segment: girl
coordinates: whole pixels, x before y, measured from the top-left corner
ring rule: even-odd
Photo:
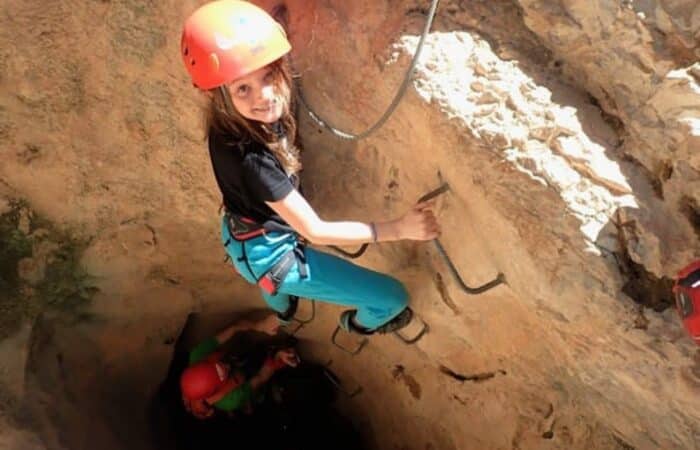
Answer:
[[[212,416],[215,409],[230,412],[249,408],[251,402],[255,397],[255,392],[261,389],[272,377],[277,370],[287,366],[296,367],[299,361],[293,348],[285,348],[266,358],[262,366],[246,376],[243,370],[234,370],[228,362],[223,348],[236,334],[251,331],[255,331],[273,336],[277,333],[279,325],[275,317],[271,315],[257,322],[243,321],[230,325],[214,336],[199,343],[189,354],[189,364],[180,377],[180,389],[185,409],[197,418],[204,419]]]
[[[222,241],[236,269],[247,281],[258,284],[268,305],[277,312],[281,322],[293,318],[299,296],[354,307],[341,314],[340,324],[343,329],[365,334],[395,331],[407,325],[412,317],[405,288],[394,278],[358,266],[338,257],[305,247],[300,240],[323,245],[346,245],[403,240],[430,240],[439,236],[439,227],[428,203],[419,204],[398,219],[373,223],[350,221],[329,222],[320,218],[299,191],[299,151],[296,145],[296,123],[292,113],[292,82],[285,56],[291,49],[283,28],[263,10],[245,1],[219,0],[201,6],[186,20],[181,43],[182,58],[195,86],[206,91],[210,99],[208,115],[208,144],[215,177],[222,193],[225,212],[222,223]]]

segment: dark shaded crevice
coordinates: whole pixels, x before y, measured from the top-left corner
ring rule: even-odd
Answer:
[[[405,14],[407,16],[416,15],[427,16],[429,12],[429,8],[421,7],[412,7],[407,10]]]
[[[440,372],[458,381],[463,382],[465,381],[480,382],[490,379],[494,377],[498,374],[507,375],[506,371],[501,369],[495,370],[497,371],[479,373],[467,375],[461,374],[454,371],[443,365],[440,365],[439,368]]]
[[[457,401],[464,406],[467,406],[467,402],[461,398],[454,394],[452,395],[452,399],[453,399]]]
[[[657,312],[661,312],[674,305],[674,300],[672,294],[673,280],[666,277],[657,277],[645,269],[644,266],[635,262],[633,262],[627,253],[618,256],[619,259],[626,259],[627,270],[624,274],[627,280],[623,286],[622,291],[640,305],[650,308]],[[640,324],[640,329],[645,327]]]
[[[417,400],[421,398],[421,388],[420,384],[416,381],[414,377],[406,373],[404,366],[400,365],[396,365],[392,371],[392,375],[395,380],[399,380],[403,382],[406,386],[411,394],[413,398]]]
[[[443,278],[440,272],[435,273],[434,281],[437,289],[443,302],[455,315],[459,315],[460,311],[453,299],[451,297],[447,289]]]
[[[669,178],[664,178],[662,175],[669,172],[657,169],[656,174],[633,156],[627,153],[626,153],[621,156],[622,161],[632,165],[645,177],[657,198],[664,201],[664,194],[663,183]]]
[[[638,329],[647,330],[649,323],[649,319],[645,315],[643,306],[639,305],[637,309],[637,313],[634,319],[633,328]]]
[[[673,280],[667,277],[658,277],[649,271],[641,264],[634,261],[628,252],[626,234],[629,230],[634,231],[635,221],[622,222],[618,211],[617,223],[618,233],[618,250],[614,253],[617,264],[621,274],[625,280],[622,291],[637,303],[641,305],[652,309],[657,312],[661,312],[675,304],[672,292]],[[645,328],[644,320],[638,328]]]
[[[679,207],[682,214],[687,218],[695,233],[700,240],[700,207],[695,199],[687,196],[681,198]]]
[[[629,444],[619,437],[613,434],[613,438],[618,445],[619,446],[618,448],[622,450],[635,450],[637,449],[633,446]]]
[[[158,239],[156,231],[154,227],[147,223],[143,225],[151,232],[152,236],[151,240],[150,242],[146,242],[154,247],[158,245]]]
[[[562,75],[562,67],[552,65],[553,54],[525,24],[523,19],[524,11],[518,3],[512,0],[486,1],[443,0],[440,4],[437,13],[438,22],[435,26],[436,30],[442,31],[445,26],[450,30],[465,31],[476,34],[490,45],[493,50],[502,60],[510,60],[529,61],[541,68],[548,68],[551,75],[558,77]],[[407,14],[424,13],[424,8],[418,7],[409,10]]]
[[[210,450],[216,448],[244,450],[325,450],[331,448],[341,450],[362,450],[367,448],[351,420],[339,413],[335,404],[338,393],[335,387],[322,372],[328,368],[304,359],[302,353],[302,365],[295,369],[284,369],[278,372],[258,395],[250,413],[239,411],[232,413],[217,412],[212,418],[202,420],[190,415],[183,406],[179,386],[179,376],[187,366],[192,332],[199,319],[196,314],[190,314],[180,335],[175,342],[173,355],[167,375],[151,403],[149,414],[152,433],[153,448],[165,448],[175,450]],[[223,347],[230,361],[244,361],[248,370],[264,360],[266,348],[281,346],[281,341],[297,340],[293,337],[284,335],[274,337],[248,332],[238,334]]]
[[[622,120],[618,116],[603,108],[597,98],[589,92],[584,90],[586,92],[588,101],[598,109],[604,121],[621,137],[625,135],[625,126]],[[603,91],[606,100],[609,104],[613,102],[611,96],[607,92]],[[622,145],[622,137],[618,143],[618,147]]]
[[[649,179],[651,185],[658,198],[663,200],[665,199],[664,192],[664,183],[670,179],[673,174],[673,166],[671,161],[662,161],[657,163],[653,171],[648,169],[645,166],[645,173]]]

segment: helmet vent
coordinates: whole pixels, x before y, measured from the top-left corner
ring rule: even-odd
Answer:
[[[184,56],[188,56],[188,49],[189,48],[185,47],[183,52],[184,54]]]

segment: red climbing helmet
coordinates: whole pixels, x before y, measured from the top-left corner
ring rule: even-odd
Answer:
[[[220,377],[217,371],[215,362],[204,361],[193,365],[185,369],[180,379],[180,385],[183,396],[190,400],[199,400],[204,399],[214,394],[224,382]]]
[[[282,26],[261,8],[246,1],[228,0],[218,0],[203,5],[190,15],[185,23],[181,39],[181,54],[184,63],[194,83],[198,88],[207,90],[223,85],[263,67],[292,50]]]
[[[676,307],[686,329],[697,344],[700,345],[700,259],[683,268],[678,274],[673,290],[675,294],[676,303]]]

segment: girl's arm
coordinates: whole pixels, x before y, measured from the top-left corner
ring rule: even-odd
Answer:
[[[221,400],[232,392],[236,389],[240,389],[243,384],[243,381],[235,377],[231,377],[225,381],[223,385],[218,389],[217,393],[205,399],[209,405],[213,405]]]
[[[296,352],[292,349],[279,350],[273,357],[267,358],[265,362],[256,375],[252,376],[246,383],[240,376],[232,376],[218,389],[217,393],[207,398],[206,400],[208,404],[212,405],[218,402],[233,393],[236,397],[229,400],[239,403],[234,408],[238,408],[250,398],[251,392],[256,390],[269,381],[273,374],[278,370],[286,366],[296,367],[299,362]]]
[[[346,245],[359,244],[373,241],[375,237],[370,223],[351,221],[325,221],[318,216],[311,206],[297,190],[292,190],[283,200],[265,203],[278,214],[296,231],[306,239],[312,243],[320,245]],[[438,237],[440,230],[431,208],[432,202],[425,202],[415,206],[403,216],[394,220],[374,223],[377,242],[395,241],[404,239],[419,240],[430,240]]]
[[[244,331],[251,330],[255,330],[255,323],[245,320],[247,321],[239,321],[235,323],[230,325],[217,333],[215,337],[216,341],[220,344],[223,344],[231,338],[234,334]]]
[[[234,335],[239,332],[251,330],[266,333],[272,335],[276,334],[279,327],[279,322],[275,314],[271,314],[258,321],[241,320],[227,327],[219,332],[215,337],[218,343],[222,344],[229,340]]]
[[[289,348],[277,351],[275,355],[267,359],[257,374],[250,379],[249,382],[253,390],[257,389],[268,381],[276,371],[286,366],[296,367],[299,363],[299,359],[294,349]]]

